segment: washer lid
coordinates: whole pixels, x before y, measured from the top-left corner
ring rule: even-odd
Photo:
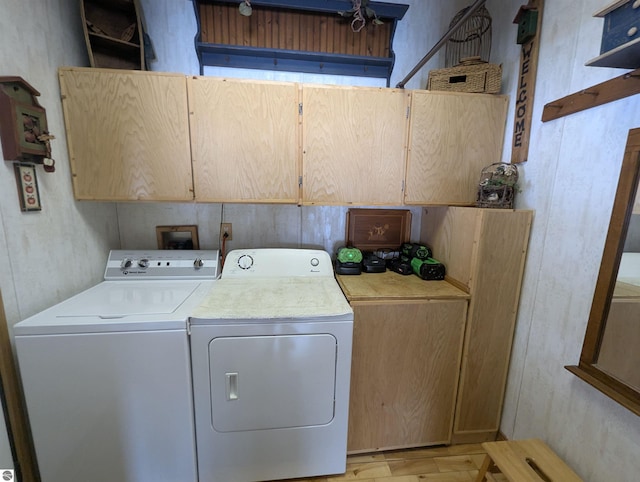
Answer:
[[[59,306],[55,317],[96,316],[102,318],[115,318],[127,316],[148,315],[163,315],[172,313],[192,294],[199,284],[199,281],[182,281],[178,283],[174,281],[138,281],[112,282],[106,281],[92,289],[85,291],[82,295],[71,298]]]
[[[165,281],[105,281],[13,326],[15,335],[105,332],[147,330],[185,329],[189,315],[216,283],[215,281],[179,280]]]
[[[353,312],[334,278],[313,278],[295,277],[291,278],[254,279],[250,280],[238,279],[221,279],[217,281],[215,287],[195,310],[191,318],[192,324],[205,323],[209,320],[229,319],[234,320],[269,320],[273,319],[299,321],[321,318],[333,318],[337,320],[353,320]]]

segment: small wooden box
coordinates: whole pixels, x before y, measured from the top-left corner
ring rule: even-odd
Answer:
[[[379,209],[354,209],[347,211],[346,228],[346,240],[347,246],[352,246],[364,251],[372,251],[380,249],[398,249],[401,244],[409,241],[411,233],[411,212],[407,210]]]
[[[596,12],[593,16],[604,18],[604,25],[599,56],[587,62],[586,65],[593,66],[636,69],[640,67],[640,2],[636,0],[617,0],[600,11]]]
[[[45,109],[39,104],[36,97],[40,95],[38,91],[20,77],[0,77],[0,136],[5,160],[11,161],[15,160],[36,161],[48,155],[47,144],[37,138],[42,134],[48,133],[48,129]]]
[[[502,66],[497,64],[492,64],[484,62],[463,62],[460,65],[450,68],[431,70],[428,77],[427,90],[442,91],[450,91],[476,93],[499,93],[501,88]]]
[[[604,17],[604,25],[600,53],[602,54],[611,50],[630,41],[640,38],[640,3],[630,0],[616,2],[606,9],[595,14],[595,16]]]

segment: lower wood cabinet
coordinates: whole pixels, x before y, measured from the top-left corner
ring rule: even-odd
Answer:
[[[367,273],[357,276],[337,276],[338,281],[354,310],[354,328],[349,418],[348,451],[352,453],[450,443],[458,384],[467,311],[468,295],[463,291],[444,281],[424,281],[415,276],[405,276],[389,271],[380,274]]]
[[[462,207],[429,207],[423,211],[420,240],[433,248],[434,256],[446,266],[447,274],[444,281],[424,281],[414,275],[404,276],[392,272],[336,277],[345,295],[355,311],[349,421],[348,449],[351,453],[440,444],[478,443],[495,439],[498,434],[532,216],[532,211]]]
[[[495,439],[499,431],[504,397],[525,261],[533,212],[528,210],[484,209],[465,207],[429,207],[423,212],[421,240],[432,247],[436,258],[445,264],[447,271],[447,280],[470,294],[463,358],[453,432],[452,443],[478,443]]]
[[[355,315],[348,442],[348,451],[353,452],[450,443],[466,313],[467,302],[459,300],[424,300],[388,303],[370,302],[357,302],[353,304]]]

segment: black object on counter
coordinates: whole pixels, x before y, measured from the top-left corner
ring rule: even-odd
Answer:
[[[373,253],[369,252],[363,253],[362,267],[362,271],[369,273],[382,273],[386,271],[386,265],[384,260]]]
[[[335,271],[337,274],[344,275],[361,275],[362,267],[361,263],[349,262],[342,262],[336,259]]]
[[[410,262],[409,258],[405,256],[400,256],[400,257],[387,260],[387,268],[390,270],[403,275],[409,275],[413,273],[413,269]]]
[[[423,260],[427,259],[432,257],[433,255],[431,248],[425,245],[417,243],[403,243],[400,248],[401,254],[408,258],[410,260],[416,258]]]

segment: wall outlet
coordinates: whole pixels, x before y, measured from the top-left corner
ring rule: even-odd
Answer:
[[[232,240],[232,224],[230,223],[221,223],[220,228],[220,236],[221,240],[224,236],[226,232],[227,235],[226,240],[228,241]]]

